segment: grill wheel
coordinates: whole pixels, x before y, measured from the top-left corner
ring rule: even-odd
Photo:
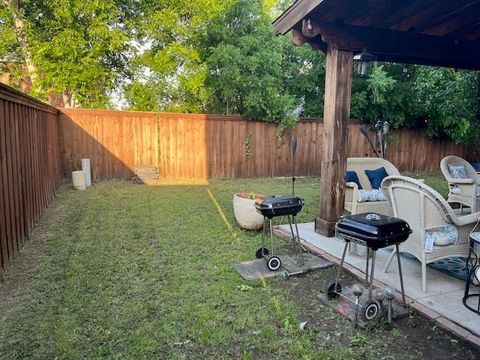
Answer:
[[[367,321],[371,321],[381,316],[381,311],[379,303],[375,302],[376,301],[369,300],[363,305],[362,312],[363,318]]]
[[[281,260],[277,256],[273,256],[268,260],[267,265],[268,269],[272,271],[276,271],[280,268],[281,264]]]
[[[328,281],[326,284],[325,290],[325,294],[326,294],[328,300],[330,300],[334,299],[338,297],[342,290],[342,287],[339,281],[337,284],[337,286],[335,289],[335,281]]]
[[[264,257],[269,255],[269,250],[263,246],[256,251],[256,258],[259,259],[263,258]]]

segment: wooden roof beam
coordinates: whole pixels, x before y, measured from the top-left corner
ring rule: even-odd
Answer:
[[[295,2],[273,22],[275,34],[278,35],[284,35],[288,32],[299,23],[301,23],[302,19],[312,12],[316,8],[322,4],[326,0],[298,0]]]
[[[436,66],[442,66],[476,70],[480,70],[480,44],[476,42],[459,42],[448,38],[415,33],[383,29],[367,28],[343,24],[339,25],[327,23],[319,23],[309,19],[305,19],[302,24],[302,33],[305,38],[313,39],[319,37],[324,44],[335,43],[340,50],[358,52],[365,50],[377,55],[384,61],[399,61],[407,63],[415,63]]]
[[[305,44],[309,44],[313,50],[320,50],[324,52],[326,52],[327,48],[327,44],[323,43],[320,38],[307,38],[303,36],[301,29],[295,28],[293,28],[291,32],[292,42],[294,45],[298,46],[302,46]]]

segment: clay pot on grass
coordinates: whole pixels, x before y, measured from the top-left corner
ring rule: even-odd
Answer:
[[[255,204],[256,199],[263,199],[264,195],[250,193],[238,193],[233,195],[233,206],[235,217],[237,221],[240,226],[246,229],[253,230],[258,230],[262,229],[264,220],[263,216],[256,211]]]

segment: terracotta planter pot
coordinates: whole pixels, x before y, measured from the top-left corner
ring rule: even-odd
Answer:
[[[255,200],[248,198],[249,194],[241,193],[233,195],[233,206],[235,217],[237,221],[240,226],[246,229],[254,230],[258,230],[262,229],[264,220],[263,216],[256,211],[255,204]],[[256,198],[263,198],[263,195],[256,194]]]

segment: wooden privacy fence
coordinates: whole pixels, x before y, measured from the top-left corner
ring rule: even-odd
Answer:
[[[18,251],[22,244],[28,236],[33,225],[39,218],[54,195],[56,189],[61,182],[61,168],[58,123],[58,110],[26,96],[0,84],[0,271],[5,268]]]
[[[323,139],[323,122],[318,119],[304,119],[290,132],[278,138],[275,126],[264,122],[248,121],[236,116],[130,112],[88,110],[66,110],[60,115],[61,145],[64,176],[69,177],[72,171],[78,169],[81,158],[90,158],[92,162],[92,175],[95,180],[110,178],[129,178],[133,175],[132,170],[136,165],[157,165],[161,178],[230,178],[276,176],[286,176],[291,174],[290,138],[294,135],[298,141],[296,168],[296,175],[320,175]],[[468,157],[467,149],[448,140],[430,140],[417,130],[402,129],[393,131],[395,141],[388,145],[388,159],[402,171],[438,170],[440,161],[445,155],[454,154],[463,157]],[[351,121],[349,127],[348,156],[374,156],[359,128],[363,125],[356,121]]]
[[[278,138],[275,125],[262,122],[248,121],[236,116],[196,115],[88,110],[66,110],[62,113],[57,109],[0,84],[0,273],[15,255],[52,198],[63,177],[68,178],[73,170],[79,169],[81,158],[91,158],[93,178],[97,180],[109,178],[129,178],[133,175],[132,170],[136,165],[157,165],[161,178],[224,178],[278,176],[287,176],[291,174],[290,140],[294,135],[298,140],[296,175],[320,175],[322,148],[324,141],[323,122],[317,119],[304,119],[291,131]],[[467,150],[448,141],[428,140],[418,130],[395,130],[398,141],[389,145],[389,159],[401,170],[437,170],[442,157],[451,154],[467,157]],[[352,121],[349,126],[348,156],[372,155],[365,140],[359,132],[360,123]]]

